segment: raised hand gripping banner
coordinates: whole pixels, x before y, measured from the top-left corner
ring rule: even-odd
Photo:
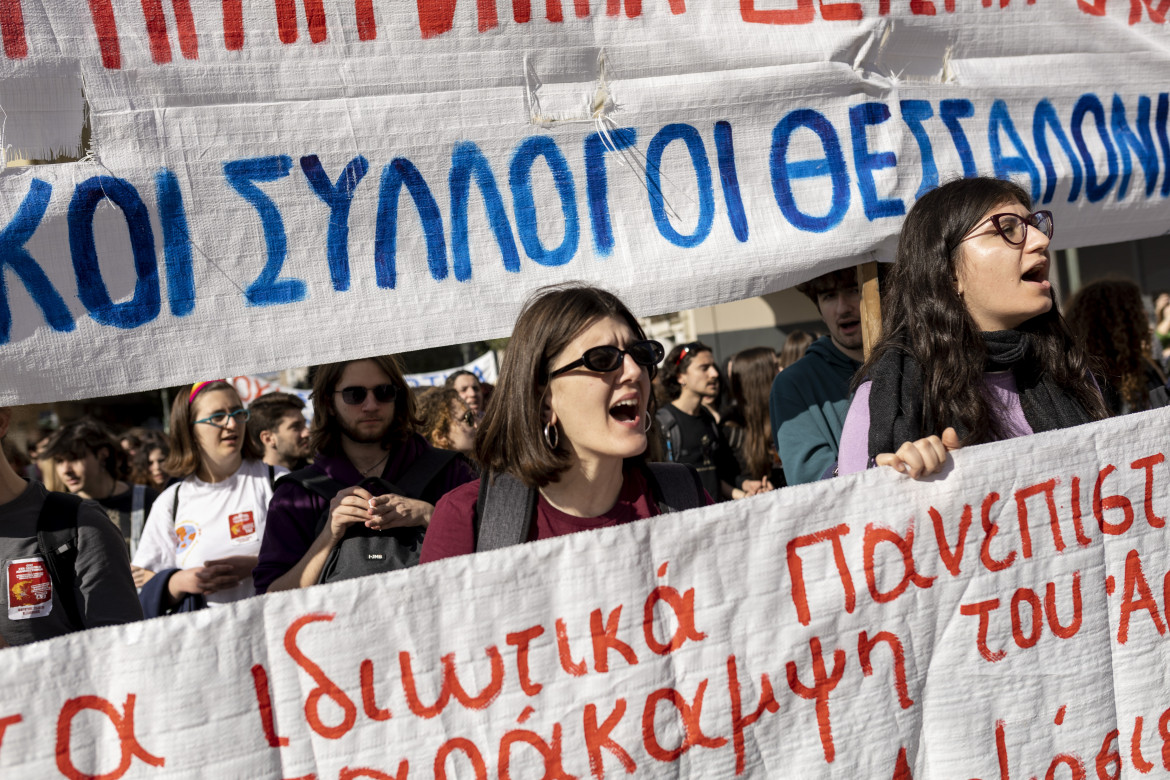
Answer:
[[[1055,248],[1150,236],[1165,231],[1170,193],[1165,5],[1146,0],[954,2],[950,0],[743,0],[738,3],[688,3],[683,0],[421,0],[395,3],[345,0],[197,3],[181,0],[6,0],[0,4],[0,131],[4,145],[31,155],[77,150],[81,101],[88,107],[91,157],[76,163],[7,170],[0,180],[0,403],[43,401],[129,391],[508,334],[522,300],[538,286],[577,278],[612,288],[641,316],[775,291],[860,259],[890,259],[902,217],[918,195],[943,180],[978,173],[1016,178],[1056,217]]]
[[[624,526],[434,563],[397,573],[255,598],[225,607],[75,635],[1,652],[0,771],[5,777],[90,777],[459,778],[748,777],[771,778],[1108,778],[1170,775],[1170,702],[1167,698],[1170,480],[1165,433],[1170,414],[1164,410],[958,451],[944,474],[916,483],[886,468]]]

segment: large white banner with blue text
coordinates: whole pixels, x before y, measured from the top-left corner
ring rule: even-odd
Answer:
[[[241,778],[419,780],[450,778],[708,778],[921,780],[1170,776],[1170,529],[1170,465],[1166,460],[1167,409],[956,452],[945,473],[917,483],[885,468],[704,509],[430,564],[406,571],[249,599],[226,607],[89,632],[0,652],[0,776],[7,778]]]
[[[83,397],[507,335],[525,295],[542,285],[578,278],[612,288],[641,316],[774,291],[860,259],[890,259],[903,215],[919,194],[943,179],[975,173],[1014,177],[1056,216],[1055,246],[1077,246],[1160,234],[1170,222],[1166,1],[1151,0],[748,0],[700,3],[686,0],[286,0],[198,3],[187,0],[0,0],[0,143],[15,155],[89,152],[81,162],[5,170],[0,181],[0,404]]]

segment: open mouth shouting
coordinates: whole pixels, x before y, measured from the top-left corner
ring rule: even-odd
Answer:
[[[609,413],[612,418],[623,425],[633,428],[639,425],[642,419],[641,403],[637,393],[623,397],[610,407]]]
[[[1028,283],[1037,285],[1042,289],[1046,291],[1052,286],[1048,280],[1049,261],[1046,257],[1026,270],[1021,276],[1021,280]]]

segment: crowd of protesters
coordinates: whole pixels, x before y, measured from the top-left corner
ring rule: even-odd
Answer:
[[[921,197],[907,216],[895,263],[882,275],[882,337],[865,352],[859,287],[853,269],[831,272],[799,286],[818,310],[826,334],[789,332],[781,350],[758,346],[726,357],[699,341],[663,348],[613,293],[569,283],[539,290],[519,314],[495,387],[459,370],[440,387],[410,388],[395,357],[381,356],[314,367],[309,425],[301,398],[277,391],[244,405],[232,384],[218,379],[193,383],[174,398],[168,433],[142,429],[116,432],[88,418],[36,435],[26,457],[6,439],[11,411],[0,407],[0,519],[9,531],[0,541],[8,578],[9,611],[0,624],[0,646],[21,644],[86,628],[211,607],[259,594],[381,572],[573,532],[609,526],[880,466],[917,477],[936,472],[959,447],[1061,428],[1168,404],[1165,361],[1170,355],[1170,293],[1156,293],[1149,313],[1137,284],[1111,278],[1086,285],[1059,312],[1049,277],[1053,215],[1033,209],[1027,192],[1006,181],[975,177],[951,182]]]

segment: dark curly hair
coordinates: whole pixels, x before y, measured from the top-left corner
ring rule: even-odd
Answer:
[[[954,180],[928,193],[916,202],[904,222],[894,263],[883,296],[883,335],[854,380],[854,389],[889,350],[906,351],[923,369],[923,419],[933,421],[936,435],[950,425],[965,431],[964,446],[1003,438],[982,387],[987,350],[985,342],[957,289],[958,268],[962,256],[961,239],[980,223],[993,208],[1016,202],[1031,210],[1030,194],[1012,182],[984,176]],[[1090,375],[1084,351],[1078,347],[1054,303],[1047,313],[1034,317],[1017,328],[1033,336],[1033,358],[1026,370],[1048,375],[1096,420],[1108,416],[1099,392]]]
[[[1071,331],[1081,346],[1096,363],[1096,368],[1119,394],[1129,410],[1137,411],[1149,408],[1147,373],[1151,368],[1158,376],[1161,372],[1150,359],[1152,347],[1151,330],[1139,287],[1131,281],[1122,279],[1103,279],[1091,283],[1077,292],[1068,307],[1067,317]]]
[[[681,397],[682,387],[678,380],[679,374],[685,374],[694,358],[704,352],[713,353],[712,348],[701,342],[696,341],[684,344],[676,345],[666,356],[663,362],[659,380],[669,401]]]

